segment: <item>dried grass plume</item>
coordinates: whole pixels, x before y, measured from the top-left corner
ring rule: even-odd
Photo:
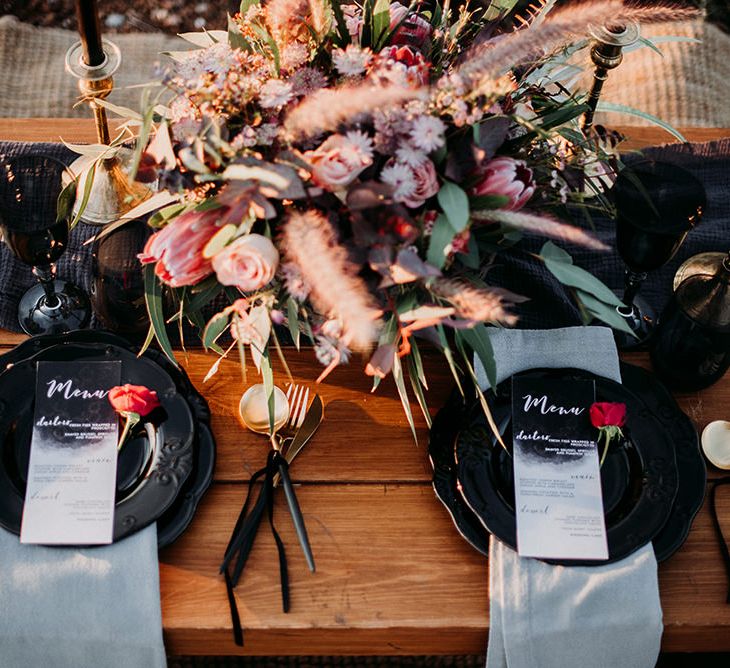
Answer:
[[[336,130],[342,122],[351,122],[357,117],[370,115],[376,110],[400,104],[409,100],[424,96],[424,91],[394,85],[386,86],[366,82],[358,85],[345,85],[335,89],[322,89],[306,97],[285,119],[284,127],[291,136],[311,136],[323,132]]]
[[[504,289],[489,286],[481,287],[460,279],[438,278],[431,283],[430,289],[433,294],[449,302],[455,309],[455,315],[466,320],[477,322],[484,322],[509,326],[514,326],[519,318],[508,309],[527,299]]]
[[[547,216],[528,213],[523,211],[493,210],[471,212],[472,218],[476,220],[495,222],[504,224],[529,234],[534,234],[577,245],[593,250],[606,251],[611,248],[597,238],[581,228],[559,221]]]
[[[651,6],[636,6],[626,5],[620,0],[591,0],[581,3],[571,3],[564,8],[552,11],[544,21],[505,35],[495,44],[483,43],[476,46],[466,53],[457,74],[468,84],[476,85],[485,77],[495,77],[503,74],[517,63],[534,60],[554,50],[563,44],[588,35],[592,26],[633,21],[640,23],[650,23],[685,20],[698,16],[698,10],[670,4],[662,4]]]
[[[354,349],[365,350],[371,347],[379,332],[381,314],[365,284],[356,274],[356,268],[348,259],[346,249],[339,244],[333,227],[323,214],[315,210],[303,212],[293,212],[289,214],[282,233],[282,241],[286,258],[297,266],[303,279],[311,288],[309,298],[320,313],[341,319],[343,326],[345,343]]]

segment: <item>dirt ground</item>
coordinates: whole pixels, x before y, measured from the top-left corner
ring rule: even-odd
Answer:
[[[180,32],[199,30],[204,27],[211,29],[225,28],[227,10],[236,12],[241,0],[99,0],[98,4],[103,30],[110,33],[129,32],[146,32],[161,31],[173,34]],[[74,29],[76,25],[73,0],[0,0],[0,15],[13,14],[23,21],[40,26]],[[709,19],[730,30],[730,0],[686,0],[680,2],[674,4],[705,5]],[[536,0],[522,0],[521,4],[525,6],[532,4]],[[657,0],[639,0],[649,5]]]
[[[198,30],[204,27],[214,29],[226,27],[226,12],[230,3],[226,0],[99,0],[98,5],[103,30],[110,33],[129,32],[152,32],[161,31],[174,34],[180,32]],[[75,29],[76,23],[73,0],[0,0],[0,14],[13,14],[23,21],[39,26]],[[240,2],[231,2],[237,7]]]

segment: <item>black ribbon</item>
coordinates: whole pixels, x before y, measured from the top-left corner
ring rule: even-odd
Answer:
[[[716,480],[712,483],[711,496],[711,512],[714,526],[719,540],[721,553],[723,559],[728,581],[728,591],[725,603],[730,604],[730,549],[723,533],[721,525],[718,517],[717,508],[716,495],[718,487],[725,485],[730,485],[730,477],[725,477]]]
[[[287,562],[284,544],[274,525],[273,510],[274,489],[273,481],[281,466],[287,466],[286,460],[276,451],[272,449],[268,456],[266,466],[253,474],[250,479],[247,494],[232,533],[219,571],[224,574],[233,630],[235,644],[243,647],[243,631],[233,589],[237,586],[246,564],[265,511],[267,511],[269,523],[278,551],[282,600],[282,607],[285,614],[290,610],[290,593]],[[257,498],[250,511],[253,490],[256,484],[263,476],[263,481]]]

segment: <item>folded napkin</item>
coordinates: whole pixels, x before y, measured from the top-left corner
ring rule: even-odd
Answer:
[[[657,580],[657,564],[651,543],[621,561],[598,567],[567,567],[550,565],[534,559],[524,558],[492,537],[490,541],[490,625],[487,668],[581,668],[591,667],[653,668],[658,656],[663,627]],[[497,364],[497,380],[501,381],[519,371],[539,367],[551,368],[572,367],[582,369],[620,381],[618,358],[611,330],[600,327],[577,327],[552,330],[491,330],[490,336]],[[488,385],[483,368],[478,364],[477,373],[482,386]]]
[[[0,528],[0,664],[4,668],[166,668],[166,658],[162,638],[156,529],[154,525],[113,545],[93,548],[51,548],[20,544],[17,536]]]

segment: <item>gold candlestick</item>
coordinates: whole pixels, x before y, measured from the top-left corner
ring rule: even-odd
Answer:
[[[74,176],[79,176],[74,214],[77,214],[82,202],[89,171],[95,163],[93,178],[87,203],[81,216],[83,222],[94,225],[104,225],[115,221],[152,195],[152,191],[147,185],[129,179],[129,171],[133,158],[133,151],[126,147],[114,147],[110,157],[95,161],[83,156],[72,163],[70,170]],[[121,62],[121,55],[117,46],[105,38],[103,42],[105,58],[99,65],[89,66],[84,62],[81,42],[74,44],[66,54],[66,70],[78,79],[78,85],[83,99],[87,101],[94,114],[98,143],[108,145],[111,141],[105,108],[97,102],[106,98],[113,89],[113,76]]]
[[[589,107],[584,116],[582,126],[584,134],[588,134],[593,124],[594,116],[603,86],[608,77],[609,71],[619,66],[623,58],[623,49],[639,39],[639,25],[633,22],[609,24],[593,28],[591,32],[595,42],[591,50],[591,58],[595,66],[593,85],[589,94],[587,102]]]

